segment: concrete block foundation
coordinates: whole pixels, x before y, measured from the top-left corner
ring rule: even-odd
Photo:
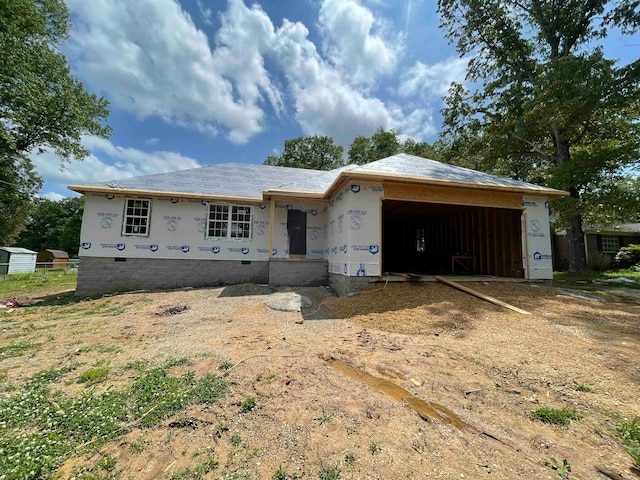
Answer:
[[[79,266],[76,295],[86,297],[99,296],[106,293],[122,292],[138,290],[169,289],[188,287],[207,287],[230,284],[249,283],[267,284],[269,279],[269,262],[247,262],[216,260],[162,259],[140,259],[132,258],[120,259],[100,257],[82,257]]]
[[[369,287],[370,284],[369,277],[351,277],[339,274],[331,273],[329,275],[329,285],[338,295],[342,297],[351,295],[356,293]]]
[[[271,259],[269,262],[269,285],[278,286],[326,286],[328,283],[328,263],[324,260],[285,260]]]

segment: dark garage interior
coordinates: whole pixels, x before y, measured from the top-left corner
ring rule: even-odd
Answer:
[[[523,277],[521,227],[521,210],[513,209],[442,204],[389,200],[383,200],[382,253],[383,271],[433,275],[441,274],[486,275],[509,277]]]

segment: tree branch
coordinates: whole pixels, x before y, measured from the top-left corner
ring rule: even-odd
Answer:
[[[549,161],[553,161],[554,156],[549,154],[545,152],[538,146],[534,143],[526,139],[519,136],[512,131],[507,134],[512,137],[524,143],[529,146],[532,150],[531,154],[534,154],[539,157]]]

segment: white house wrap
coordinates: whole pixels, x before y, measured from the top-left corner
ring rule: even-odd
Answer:
[[[251,281],[276,284],[307,285],[330,284],[342,294],[366,285],[365,278],[376,278],[390,271],[411,271],[415,273],[467,273],[549,279],[552,272],[548,201],[564,192],[402,154],[361,166],[351,165],[330,172],[258,165],[228,164],[90,185],[76,185],[68,188],[86,195],[80,247],[81,260],[77,292],[81,296],[124,290],[200,286]]]

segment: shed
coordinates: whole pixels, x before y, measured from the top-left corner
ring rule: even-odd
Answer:
[[[37,255],[36,252],[23,248],[17,247],[0,247],[0,274],[4,275],[8,274],[27,273],[31,273],[35,272]]]
[[[65,251],[54,249],[44,249],[46,250],[39,251],[37,255],[37,263],[46,263],[46,268],[63,268],[67,266],[69,262],[69,254]]]

